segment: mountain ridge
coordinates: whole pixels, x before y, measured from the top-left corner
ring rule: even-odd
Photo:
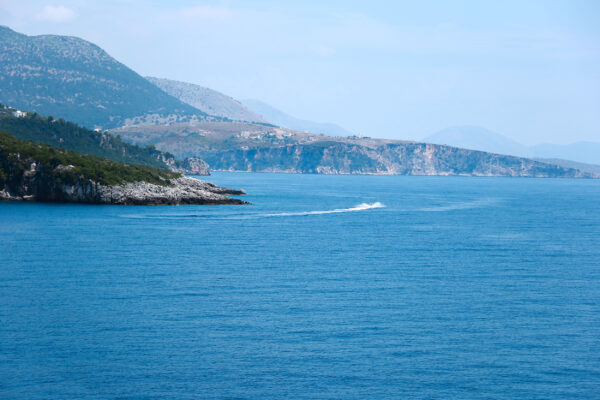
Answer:
[[[144,77],[150,82],[170,95],[208,114],[217,116],[229,119],[233,121],[242,121],[260,123],[270,123],[259,115],[251,111],[238,101],[229,96],[215,90],[195,84],[179,81],[161,78],[151,77]]]
[[[146,120],[148,115],[153,115],[157,118],[181,120],[198,119],[217,119],[169,95],[153,85],[134,71],[116,60],[98,46],[83,39],[72,36],[48,35],[29,36],[16,32],[5,26],[0,26],[0,102],[11,105],[19,109],[32,110],[45,115],[55,115],[91,128],[97,127],[108,128],[120,126],[138,118]]]
[[[331,136],[349,136],[353,133],[336,124],[325,122],[323,123],[300,119],[292,116],[278,109],[259,100],[251,99],[244,99],[241,103],[270,122],[281,127],[300,131],[304,131],[315,134],[324,133]]]

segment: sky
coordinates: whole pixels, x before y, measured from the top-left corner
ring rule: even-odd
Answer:
[[[204,85],[239,99],[256,98],[299,118],[340,124],[352,132],[374,137],[419,140],[439,130],[458,125],[481,126],[528,145],[546,142],[563,144],[579,141],[600,141],[600,1],[378,1],[311,1],[232,1],[151,1],[129,0],[76,1],[0,0],[0,23],[26,35],[51,34],[74,35],[95,43],[121,62],[143,75],[173,79]]]

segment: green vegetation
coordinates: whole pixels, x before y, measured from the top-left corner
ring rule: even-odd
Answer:
[[[22,179],[24,173],[30,169],[32,163],[36,163],[38,171],[43,171],[44,175],[58,183],[74,184],[78,180],[84,179],[111,186],[132,182],[142,181],[162,185],[167,185],[171,184],[170,180],[181,176],[180,174],[169,171],[148,166],[127,164],[92,155],[87,155],[34,142],[21,140],[8,133],[0,131],[0,187],[17,185]]]
[[[14,109],[0,105],[0,129],[10,133],[21,140],[28,140],[82,153],[103,157],[119,162],[152,166],[158,168],[168,168],[162,159],[169,159],[178,164],[173,155],[159,151],[153,146],[142,147],[124,142],[119,136],[114,136],[105,132],[95,132],[62,119],[55,119],[51,116],[46,118],[36,113],[28,113],[24,116],[18,117],[13,116]]]

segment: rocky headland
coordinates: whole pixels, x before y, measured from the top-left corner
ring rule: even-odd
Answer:
[[[244,195],[241,191],[220,187],[198,179],[189,177],[182,177],[172,180],[170,185],[161,185],[144,182],[132,182],[122,185],[111,186],[99,184],[90,180],[80,180],[72,184],[51,184],[41,185],[36,183],[35,172],[15,190],[0,189],[0,200],[30,201],[80,203],[97,204],[139,205],[173,205],[196,204],[211,205],[222,204],[247,204],[243,201],[225,195]]]
[[[242,191],[225,188],[191,177],[185,177],[175,172],[141,165],[125,164],[102,158],[20,140],[9,134],[0,132],[0,200],[82,203],[96,204],[149,205],[211,204],[246,204],[246,202],[227,195],[244,195]]]

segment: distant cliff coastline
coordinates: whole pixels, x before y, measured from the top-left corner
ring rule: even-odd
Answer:
[[[585,178],[599,178],[598,174],[570,167],[518,157],[435,144],[363,137],[335,137],[288,130],[274,127],[237,123],[208,122],[195,124],[174,124],[167,126],[133,126],[120,128],[112,131],[125,139],[140,145],[151,143],[163,151],[167,151],[179,157],[199,156],[207,162],[213,170],[331,174],[441,175]]]
[[[145,166],[120,163],[103,158],[20,140],[9,134],[0,131],[0,200],[38,201],[47,202],[68,202],[102,204],[170,205],[183,204],[244,204],[244,201],[226,196],[245,194],[240,191],[220,187],[194,178],[184,177],[177,173],[171,171]]]
[[[489,176],[528,177],[577,178],[598,178],[600,175],[523,158],[469,150],[440,145],[410,142],[387,144],[372,148],[350,143],[328,142],[223,151],[211,153],[207,152],[201,153],[214,170],[338,174],[426,175]]]

